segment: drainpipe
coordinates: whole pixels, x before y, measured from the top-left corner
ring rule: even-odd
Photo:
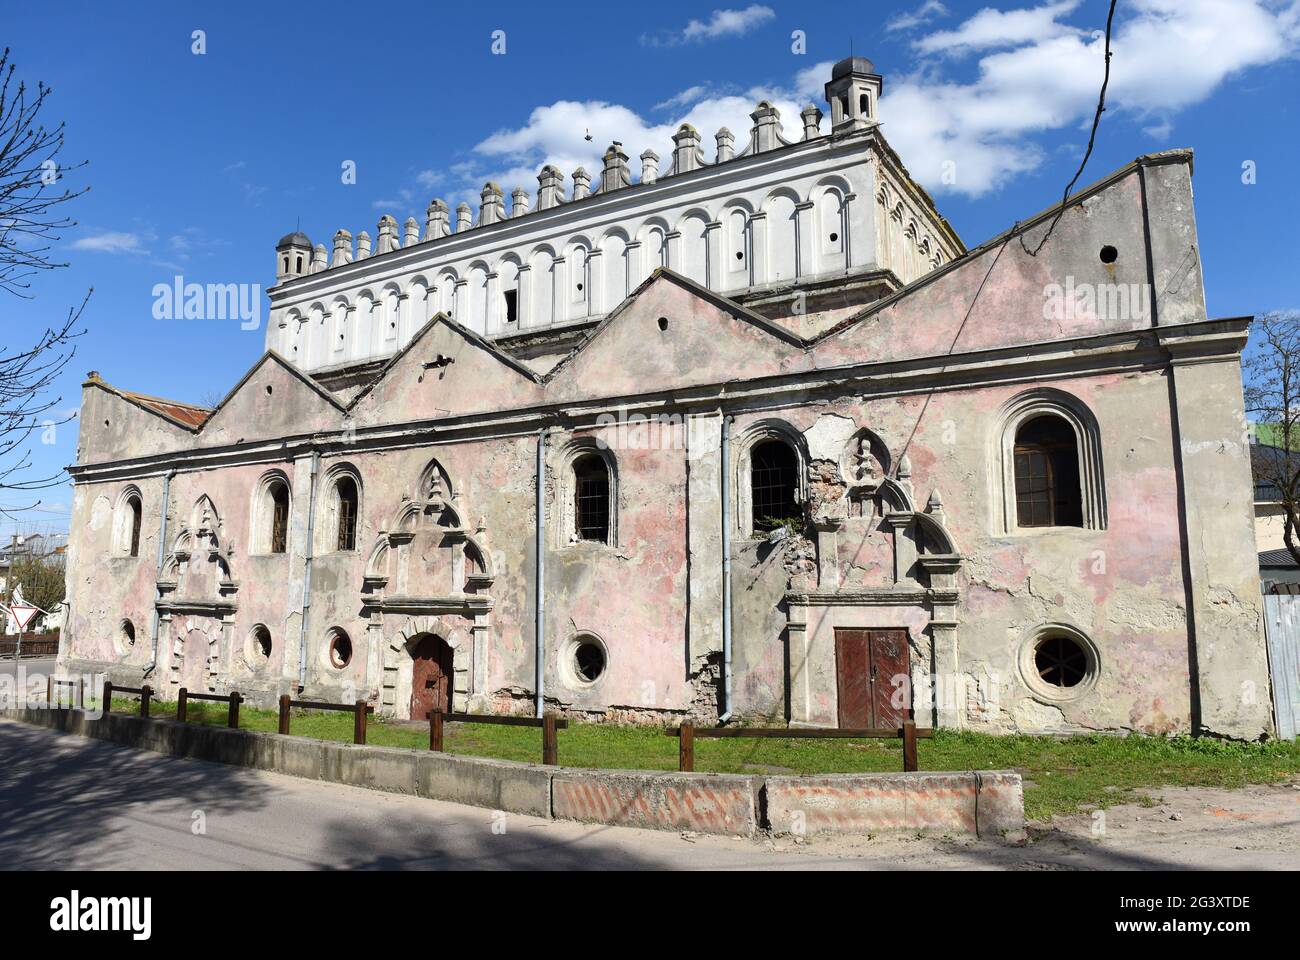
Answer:
[[[547,440],[546,428],[539,429],[537,445],[536,512],[535,550],[536,556],[535,593],[535,711],[538,718],[544,715],[544,676],[545,654],[544,614],[545,610],[544,564],[545,550],[545,448]]]
[[[298,678],[299,689],[305,689],[307,669],[307,647],[309,610],[311,601],[312,575],[312,562],[314,550],[314,524],[316,508],[316,483],[319,467],[319,452],[313,449],[309,471],[309,494],[306,544],[304,552],[304,581],[301,607],[299,649]]]
[[[175,471],[170,469],[163,477],[163,489],[159,539],[156,566],[156,580],[161,577],[166,551],[167,526],[170,483]],[[153,672],[157,665],[160,628],[160,617],[157,605],[162,595],[155,586],[155,603],[152,616],[151,660],[144,668],[142,676],[147,679]]]
[[[723,555],[722,576],[723,603],[722,608],[723,655],[723,703],[724,711],[718,718],[719,723],[726,723],[732,716],[732,634],[731,611],[730,468],[730,419],[724,412],[721,427],[721,494],[722,550]]]

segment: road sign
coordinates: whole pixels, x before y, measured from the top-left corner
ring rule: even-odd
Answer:
[[[10,613],[14,618],[20,632],[25,631],[26,627],[40,610],[34,606],[14,604],[8,608]]]

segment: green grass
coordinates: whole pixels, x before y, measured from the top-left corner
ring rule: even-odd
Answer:
[[[1033,820],[1077,810],[1086,803],[1103,807],[1125,802],[1151,803],[1145,791],[1163,786],[1232,787],[1283,780],[1300,774],[1300,742],[1256,744],[1226,743],[1207,739],[1093,736],[1065,738],[993,735],[939,730],[933,740],[921,740],[917,746],[921,770],[1014,769],[1024,775],[1026,815]],[[723,773],[769,772],[798,774],[902,771],[901,741],[798,740],[729,738],[696,740],[696,770]],[[564,766],[672,770],[677,769],[677,741],[659,728],[573,723],[559,734],[559,758]],[[445,749],[450,753],[540,763],[541,730],[482,724],[450,723],[445,726]],[[293,735],[351,742],[354,719],[350,714],[294,710],[291,725]],[[428,746],[427,727],[371,718],[368,727],[369,744],[425,750]],[[187,710],[189,722],[225,725],[227,716],[225,704],[190,701]],[[277,712],[242,707],[240,728],[273,733],[278,727]],[[154,717],[174,717],[175,705],[155,702],[150,710]],[[137,713],[137,702],[114,700],[114,712]]]

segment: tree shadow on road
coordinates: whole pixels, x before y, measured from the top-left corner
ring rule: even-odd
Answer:
[[[138,751],[12,722],[0,722],[0,870],[92,868],[131,862],[133,853],[126,838],[120,838],[122,820],[138,802],[175,802],[175,823],[158,821],[157,828],[190,837],[192,811],[203,811],[204,816],[257,809],[268,802],[267,788],[250,770],[198,762],[184,762],[148,751]]]

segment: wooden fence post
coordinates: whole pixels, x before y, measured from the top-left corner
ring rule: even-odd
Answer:
[[[242,698],[237,691],[232,690],[230,694],[230,702],[228,716],[228,727],[232,729],[237,729],[239,724],[239,709]]]
[[[177,711],[177,718],[178,722],[186,722],[187,706],[187,699],[188,695],[187,688],[181,687],[178,692]]]
[[[354,743],[362,745],[366,744],[367,711],[366,706],[366,701],[362,699],[358,699],[355,706],[354,723]]]
[[[111,707],[111,697],[113,686],[110,680],[106,679],[103,685],[101,707],[101,714],[106,716],[110,713]]]
[[[543,765],[558,765],[558,751],[556,717],[554,713],[546,713],[543,718]]]
[[[430,751],[443,752],[443,728],[444,720],[442,712],[435,708],[430,711]]]
[[[679,728],[679,772],[692,772],[694,768],[694,728],[692,723],[682,723]]]
[[[150,715],[149,710],[150,703],[149,703],[152,693],[151,687],[147,684],[143,684],[141,690],[140,713],[141,718],[148,719]]]
[[[916,726],[914,720],[908,719],[903,722],[902,730],[903,738],[903,750],[904,772],[918,771]]]
[[[54,707],[53,696],[53,675],[47,675],[47,687],[46,706],[51,709]]]
[[[282,694],[279,700],[279,720],[278,733],[282,735],[288,735],[290,731],[290,719],[289,715],[290,707],[290,696],[287,694]]]

